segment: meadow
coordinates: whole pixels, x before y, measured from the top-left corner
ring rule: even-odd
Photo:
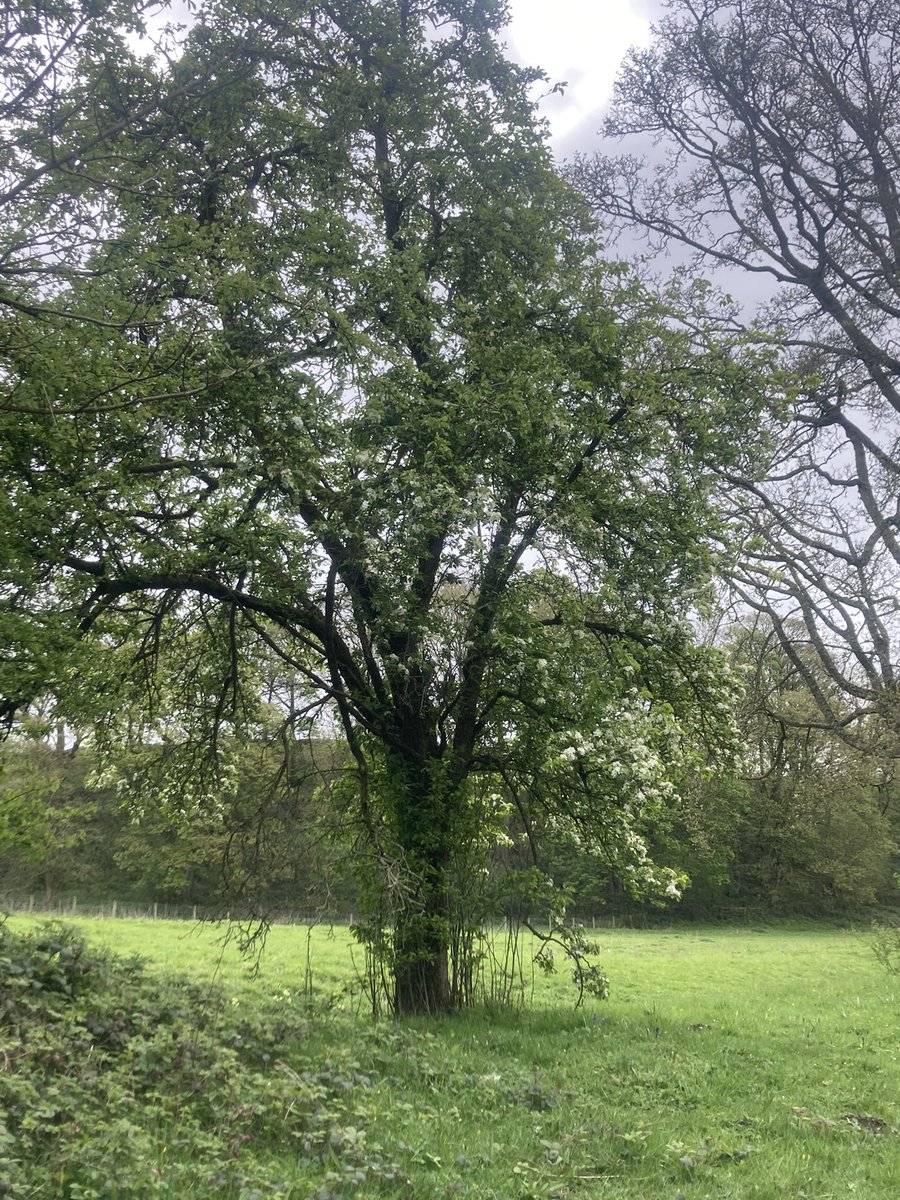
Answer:
[[[298,1200],[395,1195],[427,1200],[452,1197],[566,1200],[577,1197],[628,1200],[770,1200],[781,1195],[802,1200],[895,1200],[900,1174],[900,984],[876,963],[867,932],[793,923],[763,928],[686,927],[668,930],[598,932],[612,996],[573,1008],[574,992],[565,976],[537,977],[525,1008],[475,1011],[443,1020],[371,1021],[356,982],[359,951],[346,928],[274,927],[259,963],[248,964],[214,927],[159,921],[85,920],[72,923],[89,943],[148,959],[141,986],[163,990],[172,972],[192,980],[193,1007],[167,1000],[159,1028],[143,1030],[115,1052],[130,1063],[122,1092],[131,1166],[117,1170],[102,1147],[114,1146],[117,1114],[105,1093],[106,1125],[79,1118],[77,1138],[60,1144],[64,1170],[30,1184],[26,1163],[17,1162],[9,1196],[112,1197],[155,1195]],[[88,1033],[67,1079],[95,1052]],[[95,1067],[79,1097],[102,1085]],[[29,918],[13,918],[11,930],[34,929]],[[66,1111],[54,1118],[59,1129],[72,1124]],[[151,1085],[132,1082],[146,1069]],[[53,1128],[41,1144],[53,1151]]]

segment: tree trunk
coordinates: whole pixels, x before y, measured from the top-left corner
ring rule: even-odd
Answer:
[[[424,909],[399,914],[395,926],[394,951],[395,1012],[399,1015],[446,1013],[451,1007],[449,976],[449,938],[448,905],[444,902],[438,911],[429,912]]]
[[[397,840],[403,855],[407,889],[394,920],[394,1005],[397,1015],[444,1013],[451,1009],[449,976],[451,832],[455,810],[456,790],[445,785],[439,760],[433,759],[424,765],[394,764],[393,779]]]

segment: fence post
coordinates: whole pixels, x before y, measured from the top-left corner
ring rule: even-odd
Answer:
[[[192,912],[192,919],[195,923],[197,920],[197,906],[194,904]]]
[[[34,907],[34,896],[30,894],[28,905],[28,912],[32,914]]]
[[[157,919],[158,905],[155,900],[153,903],[153,919]]]
[[[111,913],[112,918],[116,918],[117,914],[117,900],[114,899],[112,902],[112,906]]]

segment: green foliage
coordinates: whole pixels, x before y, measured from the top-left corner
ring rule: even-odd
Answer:
[[[98,70],[72,66],[101,116],[72,200],[90,237],[53,224],[50,284],[30,242],[12,228],[7,247],[19,270],[19,300],[0,308],[5,375],[15,402],[0,411],[0,512],[17,531],[0,564],[1,623],[12,651],[1,664],[0,708],[8,717],[47,693],[112,764],[130,742],[151,746],[149,779],[170,819],[240,807],[248,745],[283,746],[287,779],[292,741],[310,729],[345,738],[353,805],[339,787],[343,845],[354,838],[370,870],[374,925],[390,924],[395,1005],[401,1012],[450,1007],[451,892],[477,868],[484,835],[513,796],[521,825],[556,827],[613,865],[635,895],[677,896],[678,872],[653,865],[645,832],[673,797],[673,777],[708,747],[731,759],[730,685],[722,658],[697,646],[687,617],[704,599],[716,552],[727,531],[715,492],[721,469],[756,470],[768,355],[738,342],[703,343],[615,265],[603,263],[586,204],[555,172],[530,95],[536,75],[505,60],[498,41],[505,11],[499,3],[232,3],[220,0],[145,61],[126,50],[111,10],[98,35],[122,51]],[[29,140],[35,192],[63,202],[69,178],[38,137]],[[71,110],[66,127],[75,147],[87,137],[84,117]]]
[[[0,893],[18,899],[31,894],[39,904],[77,895],[85,903],[155,901],[214,909],[329,911],[353,909],[352,880],[342,846],[334,846],[322,822],[324,805],[314,794],[338,769],[342,748],[327,740],[296,739],[288,748],[266,741],[241,747],[230,784],[216,805],[199,811],[185,803],[181,810],[159,803],[161,784],[169,772],[165,746],[139,746],[123,749],[114,762],[99,770],[97,748],[89,737],[65,750],[48,744],[38,737],[8,739],[0,748]]]
[[[876,959],[888,973],[895,976],[900,975],[900,922],[876,922],[874,926],[874,934],[872,942],[872,948]]]
[[[86,786],[87,765],[83,757],[76,762],[72,756],[43,742],[39,729],[30,731],[26,738],[0,747],[0,884],[7,891],[21,893],[39,889],[50,899],[60,884],[77,887],[85,878],[78,864],[96,855],[99,873],[109,862],[91,834],[108,797]]]
[[[793,655],[786,653],[770,622],[759,620],[732,629],[729,649],[737,672],[747,681],[744,705],[748,778],[742,793],[734,796],[737,819],[733,845],[741,885],[749,892],[764,895],[776,906],[816,910],[822,907],[870,903],[889,886],[890,863],[897,841],[890,764],[864,737],[861,744],[821,720],[821,708],[808,681],[812,671],[815,687],[835,711],[842,711],[840,689],[833,678],[817,664],[798,627],[793,630],[798,640]],[[792,658],[805,653],[809,660],[805,674]]]
[[[306,1011],[265,1005],[238,1013],[216,987],[157,977],[137,961],[126,962],[90,947],[70,929],[53,924],[22,935],[0,927],[0,1035],[6,1068],[0,1081],[0,1103],[6,1114],[0,1133],[0,1173],[4,1195],[21,1199],[46,1194],[80,1200],[194,1194],[270,1198],[311,1194],[301,1183],[306,1163],[333,1183],[333,1195],[367,1181],[402,1187],[406,1176],[367,1141],[358,1126],[357,1094],[372,1084],[353,1062],[314,1072],[284,1062],[307,1037]],[[286,1172],[277,1155],[298,1160],[300,1165]]]

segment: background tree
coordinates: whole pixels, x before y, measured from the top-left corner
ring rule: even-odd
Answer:
[[[43,740],[40,722],[32,718],[24,722],[23,735],[4,748],[0,762],[0,890],[5,894],[41,893],[45,901],[53,902],[61,886],[70,889],[78,883],[77,861],[83,858],[82,851],[98,808],[98,797],[84,786],[86,773],[66,749]]]
[[[823,728],[818,702],[782,645],[779,633],[764,617],[745,612],[742,622],[730,622],[723,608],[720,627],[709,627],[740,685],[737,714],[745,755],[736,770],[723,763],[704,773],[690,762],[676,785],[677,799],[655,812],[646,833],[653,862],[685,871],[690,883],[678,908],[677,919],[704,919],[766,912],[818,914],[854,911],[871,903],[894,904],[897,899],[895,879],[900,829],[900,810],[892,760],[875,757],[862,730],[867,749],[861,752],[832,730]],[[541,841],[553,878],[573,891],[575,910],[590,915],[606,907],[619,919],[646,918],[654,910],[647,900],[633,901],[615,870],[551,831]],[[806,673],[812,673],[837,714],[850,705],[808,646],[800,651],[805,631],[788,629],[794,654],[806,654]]]
[[[741,601],[765,616],[819,706],[820,721],[847,737],[898,752],[897,619],[900,374],[898,254],[900,250],[900,12],[892,0],[762,0],[671,0],[648,49],[633,51],[620,76],[606,133],[644,147],[649,137],[657,144],[652,154],[601,155],[576,165],[575,174],[600,213],[615,224],[643,230],[655,247],[678,244],[696,253],[695,267],[736,269],[770,282],[772,299],[762,307],[752,328],[780,343],[797,378],[791,433],[775,457],[765,487],[734,471],[726,477],[735,491],[734,520],[746,535],[732,582]]]
[[[595,841],[639,890],[677,893],[676,872],[655,869],[642,836],[648,813],[668,799],[667,767],[707,742],[729,745],[729,692],[718,657],[695,648],[686,616],[708,579],[716,471],[752,472],[761,365],[729,346],[699,349],[614,269],[600,265],[584,203],[553,171],[528,94],[534,76],[504,60],[495,40],[505,14],[499,2],[220,4],[206,11],[170,58],[143,65],[164,93],[187,75],[216,81],[170,124],[132,135],[141,157],[117,156],[118,132],[104,145],[119,173],[103,194],[105,230],[82,275],[59,281],[66,305],[90,315],[140,304],[140,324],[44,323],[44,313],[21,314],[36,340],[6,359],[16,413],[8,409],[4,458],[7,515],[20,527],[3,592],[15,639],[4,691],[9,710],[44,689],[112,746],[140,727],[167,748],[169,802],[187,811],[237,780],[241,746],[261,736],[265,671],[273,658],[303,684],[284,719],[292,725],[326,720],[345,737],[352,768],[333,794],[377,874],[371,935],[391,971],[397,1011],[445,1010],[451,1002],[448,951],[460,850],[484,841],[486,795],[504,807],[512,794],[523,824],[534,810]]]
[[[741,718],[747,749],[744,777],[730,786],[730,822],[724,841],[730,850],[730,879],[724,893],[740,903],[769,906],[781,911],[822,912],[889,898],[900,823],[890,758],[878,761],[868,745],[862,753],[833,730],[821,728],[819,697],[824,694],[836,714],[853,705],[826,671],[812,648],[803,647],[803,630],[777,629],[764,618],[753,614],[727,631],[726,643],[732,664],[744,684]],[[698,785],[713,801],[722,784],[714,780]],[[815,694],[805,682],[810,675],[818,680]],[[802,652],[807,659],[800,671],[794,660]],[[790,637],[792,653],[784,652],[783,637]]]

